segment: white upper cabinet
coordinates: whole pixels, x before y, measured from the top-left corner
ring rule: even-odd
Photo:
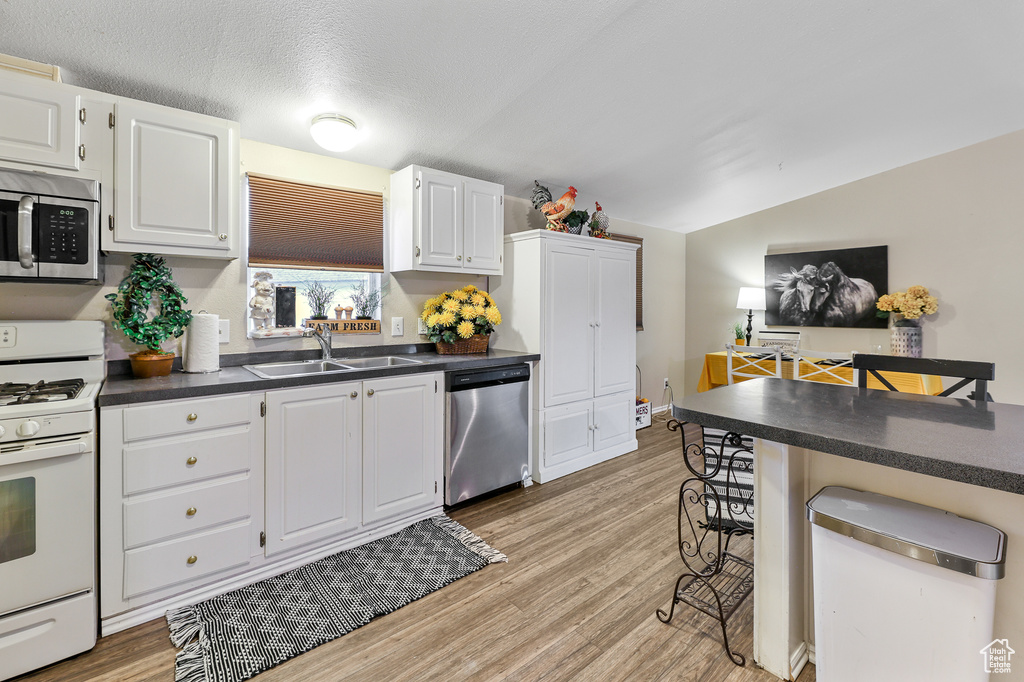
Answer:
[[[55,83],[25,76],[0,74],[0,160],[78,171],[80,160],[80,94]]]
[[[417,166],[410,166],[392,174],[390,197],[391,208],[390,233],[390,271],[418,271],[497,275],[502,274],[503,205],[503,186]]]
[[[164,254],[220,258],[237,258],[239,253],[239,129],[236,123],[141,102],[118,100],[115,112],[115,172],[116,194],[113,230],[105,234],[104,250],[125,252],[150,251]]]

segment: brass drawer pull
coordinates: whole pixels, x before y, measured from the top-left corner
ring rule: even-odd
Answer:
[[[369,396],[370,396],[374,395],[374,391],[373,389],[368,389],[367,394]]]
[[[194,516],[197,512],[197,510],[195,507],[191,507],[186,510],[186,515],[190,517]]]
[[[196,563],[198,559],[197,556],[193,555],[187,558],[187,564],[192,565]]]
[[[196,413],[190,413],[186,418],[189,423],[193,423],[197,420],[198,416]]]
[[[350,397],[354,399],[358,397],[358,392],[356,391],[352,391],[350,395]]]
[[[194,456],[190,456],[186,461],[187,465],[193,465],[197,463],[197,458]]]

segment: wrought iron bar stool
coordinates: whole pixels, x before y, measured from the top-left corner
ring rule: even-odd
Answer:
[[[753,534],[753,464],[752,439],[733,433],[702,428],[702,442],[686,443],[684,422],[669,420],[668,429],[682,433],[685,464],[691,475],[680,484],[678,502],[678,548],[685,570],[675,582],[671,605],[667,613],[662,609],[657,609],[657,616],[664,623],[670,623],[678,603],[685,603],[717,620],[721,625],[724,647],[732,662],[739,666],[745,665],[745,657],[729,648],[726,622],[753,589],[753,563],[728,551],[730,543],[736,537]],[[702,462],[696,468],[692,460]]]

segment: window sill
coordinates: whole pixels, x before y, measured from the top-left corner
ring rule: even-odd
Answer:
[[[288,327],[284,328],[260,329],[250,331],[247,338],[256,339],[278,338],[293,337],[299,337],[303,336],[303,329],[295,327]]]

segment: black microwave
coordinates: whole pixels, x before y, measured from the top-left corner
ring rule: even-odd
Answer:
[[[100,284],[102,273],[99,260],[100,187],[97,181],[56,175],[0,168],[0,281],[20,281],[86,283]]]

